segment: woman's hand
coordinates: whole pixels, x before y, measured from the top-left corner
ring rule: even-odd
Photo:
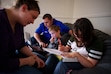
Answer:
[[[37,56],[35,54],[34,59],[35,57],[35,63],[37,63],[37,68],[43,68],[45,65],[44,61]]]
[[[28,60],[27,61],[29,66],[33,66],[35,63],[35,61],[34,56],[31,56],[27,58]]]
[[[19,59],[20,63],[19,67],[20,66],[22,66],[26,65],[33,66],[35,64],[35,60],[34,56],[32,56],[25,58],[21,58]]]
[[[63,56],[69,58],[75,58],[78,53],[79,52],[63,52],[65,53],[61,54]]]

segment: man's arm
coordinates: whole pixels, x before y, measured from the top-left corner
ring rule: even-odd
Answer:
[[[39,43],[43,41],[40,39],[40,35],[38,33],[34,33],[34,37],[39,44],[41,44]]]
[[[34,33],[34,37],[39,44],[39,45],[43,47],[47,47],[47,43],[46,45],[40,38],[40,35],[38,33]]]

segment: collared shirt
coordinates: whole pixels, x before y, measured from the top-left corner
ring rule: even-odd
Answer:
[[[39,33],[37,34],[42,35],[42,38],[43,42],[47,43],[51,42],[49,41],[51,37],[51,36],[49,32],[47,27],[45,27],[43,21],[36,30],[35,33]],[[60,28],[61,33],[68,33],[70,29],[68,28],[70,27],[68,27],[62,23],[62,22],[55,19],[53,19],[53,24],[59,26]]]

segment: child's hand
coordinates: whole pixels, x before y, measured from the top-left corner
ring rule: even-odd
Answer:
[[[66,45],[67,46],[61,45],[59,45],[58,48],[58,50],[65,52],[69,52],[71,48],[70,47]]]
[[[76,52],[65,52],[62,54],[61,55],[68,58],[73,58],[78,57],[76,56],[80,53]]]
[[[65,46],[63,45],[59,45],[58,48],[58,50],[63,51],[64,51]]]
[[[62,44],[60,39],[58,39],[58,43],[60,47]]]
[[[51,37],[50,42],[53,43],[54,43],[54,37]]]

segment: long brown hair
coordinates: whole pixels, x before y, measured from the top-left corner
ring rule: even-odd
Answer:
[[[82,36],[82,41],[84,44],[86,46],[90,45],[94,38],[95,39],[96,38],[94,34],[94,28],[90,20],[86,18],[79,18],[81,19],[77,19],[76,21],[73,25],[73,30],[76,34],[78,37],[78,31],[80,31]]]

